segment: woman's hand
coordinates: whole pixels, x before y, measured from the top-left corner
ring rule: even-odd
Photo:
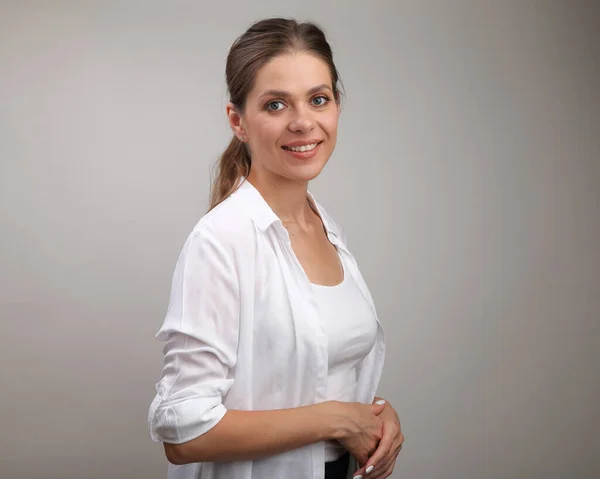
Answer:
[[[383,422],[380,416],[386,405],[374,404],[364,404],[357,402],[343,402],[333,401],[335,408],[333,412],[334,417],[334,421],[337,425],[337,433],[335,439],[352,455],[358,460],[360,464],[364,464],[377,449],[377,446],[383,435]]]
[[[388,477],[392,474],[398,454],[401,451],[404,440],[398,415],[389,403],[385,402],[384,410],[379,415],[383,423],[383,433],[377,449],[371,457],[367,461],[362,461],[357,457],[359,464],[363,466],[355,472],[354,477],[360,476],[361,478],[376,479],[383,479]],[[375,397],[375,402],[382,399]]]

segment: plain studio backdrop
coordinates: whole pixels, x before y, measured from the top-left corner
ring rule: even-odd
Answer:
[[[231,137],[225,115],[224,61],[232,41],[257,19],[281,15],[316,21],[327,31],[346,90],[337,148],[322,174],[309,188],[345,227],[351,248],[372,291],[387,337],[387,360],[379,392],[399,411],[406,442],[392,477],[402,479],[563,479],[600,477],[600,127],[600,9],[584,1],[345,1],[169,2],[121,1],[2,1],[0,9],[0,314],[0,476],[4,479],[165,478],[167,464],[161,445],[149,441],[146,416],[162,366],[162,344],[154,339],[166,313],[172,272],[186,237],[207,208],[210,168]]]

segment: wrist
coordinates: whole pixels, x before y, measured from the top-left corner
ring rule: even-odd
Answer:
[[[343,402],[334,400],[330,400],[319,404],[322,412],[322,417],[320,422],[322,434],[322,440],[337,440],[342,439],[345,435],[345,417],[343,411]]]

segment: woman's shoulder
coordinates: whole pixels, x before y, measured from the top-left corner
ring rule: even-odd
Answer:
[[[195,225],[190,233],[190,237],[199,237],[209,239],[228,249],[236,250],[241,249],[248,250],[248,246],[253,244],[255,236],[255,230],[252,221],[236,196],[230,196],[224,200],[201,217]]]

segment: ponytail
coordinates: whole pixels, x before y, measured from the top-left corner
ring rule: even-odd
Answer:
[[[232,194],[236,188],[239,180],[242,176],[247,177],[250,171],[251,161],[247,147],[238,137],[234,136],[227,147],[218,160],[216,165],[217,171],[215,179],[213,180],[210,195],[210,206],[208,211],[212,210],[216,206]]]

